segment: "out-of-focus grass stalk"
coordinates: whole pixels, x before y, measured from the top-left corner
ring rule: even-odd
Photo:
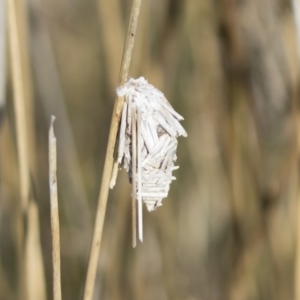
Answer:
[[[111,176],[114,163],[114,151],[118,129],[124,98],[122,97],[116,97],[111,123],[106,154],[98,203],[93,238],[89,260],[84,295],[84,300],[91,300],[93,295],[96,273],[98,264],[99,254],[102,237],[104,220],[109,190]],[[140,9],[142,0],[134,0],[132,6],[130,20],[124,50],[118,84],[120,87],[124,84],[128,76],[137,26]]]
[[[292,10],[293,8],[294,21],[296,29],[297,46],[298,62],[299,67],[300,65],[300,0],[292,0]],[[300,69],[300,67],[298,68]]]
[[[68,222],[73,223],[78,219],[78,215],[81,211],[81,218],[80,222],[85,230],[90,232],[92,227],[92,221],[90,217],[91,213],[88,207],[88,203],[79,162],[78,152],[75,145],[74,134],[71,124],[71,122],[66,103],[66,98],[62,86],[62,82],[60,78],[60,74],[55,56],[54,45],[51,35],[50,27],[45,18],[39,12],[44,10],[43,2],[39,1],[36,5],[34,11],[35,26],[39,30],[33,30],[31,37],[32,47],[32,64],[35,75],[35,82],[41,105],[41,110],[40,114],[49,116],[53,113],[56,117],[56,132],[57,138],[60,142],[58,148],[59,155],[57,160],[63,162],[64,170],[73,176],[67,176],[64,186],[73,187],[64,189],[64,194],[67,193],[74,201],[66,203],[66,217]]]
[[[15,0],[7,0],[9,30],[10,53],[11,61],[14,101],[14,107],[16,127],[16,132],[18,152],[19,174],[22,212],[25,213],[28,205],[30,183],[29,172],[28,150],[27,139],[27,130],[25,112],[25,89],[22,69],[21,54],[22,50],[20,34],[18,27],[17,6]]]
[[[5,0],[0,0],[0,115],[1,113],[1,109],[3,108],[5,100],[5,92],[6,72],[6,21],[6,17]]]
[[[57,179],[56,172],[57,166],[56,143],[56,138],[54,134],[53,124],[55,119],[52,115],[51,122],[49,132],[49,180],[50,196],[51,218],[52,244],[53,281],[53,300],[61,300],[61,287],[60,254],[60,238],[59,219],[58,208],[57,185]]]
[[[120,0],[112,0],[108,1],[104,0],[98,0],[99,21],[101,26],[103,38],[103,46],[105,51],[105,55],[108,67],[107,71],[108,73],[108,80],[110,88],[114,88],[116,81],[118,78],[119,67],[121,61],[120,52],[124,42],[124,33],[122,23],[122,6]]]
[[[19,235],[17,238],[18,266],[18,272],[19,276],[18,280],[19,288],[18,286],[19,299],[27,299],[26,276],[26,266],[24,250],[24,235],[23,218],[26,216],[28,204],[29,188],[29,166],[27,148],[27,136],[25,114],[25,107],[24,100],[25,96],[24,89],[24,83],[21,64],[21,52],[20,37],[18,29],[17,7],[15,0],[7,0],[7,12],[9,35],[9,44],[13,92],[14,108],[16,127],[17,149],[18,154],[19,172],[20,195],[21,199],[20,208],[20,212],[17,224]]]
[[[38,218],[35,218],[37,206],[30,197],[30,164],[33,169],[34,162],[33,131],[33,126],[28,126],[28,118],[34,119],[31,109],[31,91],[28,50],[26,30],[27,29],[25,2],[18,0],[7,0],[6,5],[7,9],[8,35],[10,55],[10,62],[13,90],[14,112],[15,116],[17,147],[19,171],[20,201],[19,213],[16,221],[16,225],[18,234],[17,239],[19,286],[18,290],[19,294],[19,299],[45,299],[44,267],[42,262],[41,247],[39,239],[39,229]],[[28,223],[27,231],[25,231],[24,224]],[[32,156],[29,155],[29,146]],[[29,127],[31,128],[30,133],[28,131]],[[31,217],[36,219],[29,220]],[[31,138],[29,142],[29,135]],[[32,158],[31,164],[30,157]]]
[[[295,291],[295,300],[300,300],[300,190],[298,193],[298,211],[297,216],[298,214],[297,235],[296,256],[295,277],[295,285],[294,283]],[[292,0],[292,6],[294,18],[295,27],[296,31],[297,44],[298,64],[298,79],[299,81],[300,67],[300,0]],[[299,111],[298,114],[297,119],[298,135],[298,155],[300,155],[300,128]]]
[[[46,285],[44,275],[43,257],[42,255],[40,239],[40,233],[39,229],[40,225],[39,215],[37,203],[32,199],[30,199],[28,209],[28,220],[26,240],[26,257],[25,261],[26,265],[27,295],[27,299],[29,300],[33,299],[46,300]]]

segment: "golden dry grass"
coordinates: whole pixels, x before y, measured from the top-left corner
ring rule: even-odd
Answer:
[[[184,126],[189,134],[188,138],[179,140],[177,181],[172,184],[169,197],[157,211],[144,214],[144,243],[131,249],[131,214],[130,187],[125,173],[121,171],[115,188],[109,198],[94,299],[132,300],[139,299],[270,300],[293,299],[297,283],[294,266],[296,255],[299,188],[298,163],[299,152],[298,113],[299,82],[296,39],[292,11],[288,1],[279,0],[273,1],[248,0],[240,1],[221,0],[185,1],[176,0],[154,1],[144,0],[135,45],[130,76],[135,77],[142,75],[152,84],[164,92],[176,110],[185,117]],[[82,299],[89,252],[110,121],[125,37],[130,13],[131,1],[109,0],[85,1],[52,1],[25,1],[28,26],[28,40],[23,44],[22,53],[29,53],[24,69],[32,71],[32,80],[23,79],[24,86],[33,91],[33,103],[26,112],[28,122],[29,164],[31,169],[30,192],[37,204],[39,215],[40,243],[45,269],[47,298],[52,300],[52,258],[48,177],[47,132],[51,114],[57,116],[56,129],[58,152],[58,190],[60,217],[62,274],[62,300]],[[19,172],[17,160],[16,131],[12,99],[17,91],[13,84],[13,72],[9,64],[5,114],[0,129],[0,299],[18,299],[20,264],[17,259],[21,246],[19,225],[29,226],[29,220],[19,224],[20,195]]]

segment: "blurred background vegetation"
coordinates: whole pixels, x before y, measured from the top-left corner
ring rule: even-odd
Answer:
[[[299,110],[299,81],[296,34],[291,3],[286,0],[143,0],[130,74],[133,78],[143,76],[163,92],[177,111],[185,117],[184,125],[189,138],[179,140],[177,181],[172,183],[169,196],[155,212],[144,214],[144,243],[131,248],[131,189],[124,171],[120,173],[115,189],[110,192],[94,299],[136,300],[299,300],[300,269],[298,263],[299,176]],[[55,130],[58,141],[58,184],[60,217],[62,268],[62,294],[64,300],[74,300],[82,297],[111,115],[131,4],[130,0],[8,0],[7,11],[4,0],[0,0],[0,248],[0,300],[43,300],[52,298],[52,260],[48,176],[48,128],[51,114],[56,115]],[[19,92],[13,80],[14,46],[20,51],[25,107],[30,179],[25,197],[30,200],[23,206],[20,195],[17,131],[14,96]],[[19,44],[8,43],[13,32],[8,11],[13,2],[16,6],[15,22],[20,33]],[[3,29],[4,19],[9,26]]]

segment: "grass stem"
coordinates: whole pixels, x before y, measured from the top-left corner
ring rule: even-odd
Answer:
[[[96,217],[93,237],[90,254],[86,279],[84,294],[84,300],[91,300],[93,295],[95,280],[99,257],[102,238],[103,228],[106,208],[110,184],[110,180],[112,173],[114,162],[114,157],[113,157],[116,140],[121,114],[124,101],[124,97],[116,97],[111,123],[105,159],[101,185],[98,201],[98,205],[96,213]],[[121,87],[127,79],[131,60],[137,26],[140,9],[142,0],[133,0],[129,25],[124,50],[118,84]]]
[[[298,201],[297,205],[298,215],[297,232],[297,236],[296,243],[297,243],[295,263],[295,274],[294,278],[295,282],[294,281],[295,293],[295,300],[300,300],[300,218],[299,220],[300,212],[300,196],[299,198],[300,193],[298,191],[298,195],[297,199]],[[298,76],[299,78],[300,70],[300,0],[292,0],[292,9],[294,17],[294,21],[296,32],[297,49],[298,61]],[[297,133],[298,151],[299,149],[299,143],[300,139],[299,134],[299,109],[297,108]]]
[[[51,121],[49,132],[49,178],[50,198],[51,220],[52,243],[52,247],[53,279],[53,300],[61,300],[61,275],[60,266],[60,240],[59,217],[58,205],[57,188],[57,177],[56,173],[57,167],[56,141],[54,133],[53,124],[56,117],[52,116]]]
[[[17,148],[19,171],[20,199],[20,208],[18,214],[18,221],[19,235],[17,239],[18,267],[19,280],[18,298],[27,300],[28,296],[27,294],[26,265],[26,258],[24,254],[24,247],[26,236],[25,237],[24,221],[26,218],[29,199],[29,191],[30,187],[27,136],[27,127],[25,113],[25,83],[22,65],[22,43],[20,29],[18,25],[18,8],[16,0],[7,0],[6,2],[8,31],[8,36],[10,56],[10,63],[12,80],[13,94],[13,101],[15,120],[16,132]]]

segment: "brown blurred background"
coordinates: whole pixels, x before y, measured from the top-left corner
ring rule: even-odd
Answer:
[[[144,214],[144,243],[131,248],[131,212],[130,187],[124,170],[119,175],[116,188],[110,192],[94,299],[131,300],[299,300],[300,271],[297,266],[299,179],[298,175],[299,153],[298,133],[299,123],[299,82],[296,33],[291,2],[284,0],[143,0],[130,73],[132,77],[143,76],[163,92],[177,111],[185,117],[184,125],[189,138],[179,138],[177,181],[172,183],[169,196],[155,212]],[[12,58],[9,43],[1,55],[6,54],[5,64],[0,65],[1,75],[6,74],[5,90],[0,90],[0,101],[5,100],[1,110],[0,137],[0,300],[43,300],[52,298],[52,260],[48,176],[48,128],[51,114],[56,115],[55,129],[58,145],[58,184],[61,234],[62,292],[64,300],[82,299],[87,264],[110,121],[126,32],[132,2],[128,0],[8,0],[17,3],[19,29],[22,34],[20,46],[24,61],[24,76],[30,171],[30,204],[24,217],[20,211],[20,191],[14,104],[15,89],[12,80]],[[24,294],[24,277],[30,291]],[[1,40],[9,40],[10,30],[6,30],[7,37]]]

